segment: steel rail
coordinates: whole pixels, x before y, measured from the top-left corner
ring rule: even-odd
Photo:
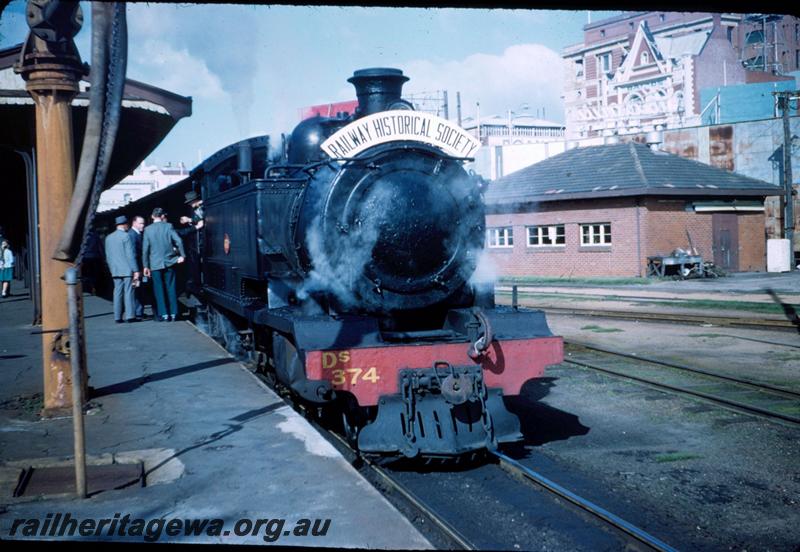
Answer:
[[[729,334],[717,334],[720,336],[736,339],[771,345],[800,349],[800,343],[794,344],[772,341],[750,337],[744,336],[740,336]]]
[[[332,437],[354,457],[362,460],[364,464],[368,467],[387,485],[402,496],[415,508],[420,511],[429,519],[449,538],[464,550],[474,550],[478,549],[471,541],[429,507],[418,497],[401,483],[393,478],[382,468],[369,459],[359,455],[343,437],[334,432],[321,427],[317,424],[314,424],[317,429]]]
[[[638,382],[665,391],[686,395],[704,400],[725,408],[739,412],[764,418],[771,421],[779,420],[795,425],[800,425],[800,418],[795,417],[713,395],[667,384],[617,371],[585,362],[565,359],[564,363],[573,365],[609,374],[618,377]]]
[[[788,330],[796,331],[798,326],[788,320],[728,317],[713,315],[679,314],[663,313],[643,313],[632,311],[609,311],[593,309],[566,308],[556,307],[539,307],[554,313],[570,314],[625,319],[638,319],[681,323],[710,324],[733,327],[749,327],[763,329]]]
[[[787,320],[756,318],[751,319],[711,315],[659,313],[651,313],[631,311],[620,311],[556,307],[548,306],[533,306],[529,308],[537,308],[555,314],[561,314],[621,319],[635,319],[648,321],[682,323],[691,323],[699,325],[708,324],[719,326],[764,329],[783,331],[798,331],[800,324]]]
[[[598,518],[639,542],[654,550],[666,552],[676,552],[675,548],[662,541],[605,509],[565,488],[504,454],[497,451],[490,452],[498,458],[503,469],[513,474],[521,476],[553,494],[568,501],[583,510]]]
[[[564,343],[570,345],[575,345],[587,349],[611,355],[634,359],[644,362],[663,366],[678,370],[700,374],[708,377],[731,382],[736,384],[753,388],[759,391],[768,392],[794,399],[800,399],[800,393],[790,390],[767,384],[758,383],[697,368],[682,365],[641,356],[634,354],[608,349],[585,343],[565,339]]]

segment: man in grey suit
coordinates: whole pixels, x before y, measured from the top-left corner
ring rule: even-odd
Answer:
[[[105,240],[106,259],[114,284],[113,296],[114,318],[117,323],[123,323],[123,304],[127,322],[133,322],[138,320],[135,315],[135,304],[133,286],[133,280],[138,282],[139,276],[139,267],[136,260],[134,243],[128,233],[128,219],[123,215],[115,218],[116,230],[107,236]]]
[[[156,321],[175,321],[178,313],[175,279],[175,264],[183,263],[185,258],[184,246],[180,237],[174,229],[172,225],[166,222],[166,213],[162,208],[158,207],[153,210],[151,217],[154,222],[144,229],[143,254],[144,274],[152,279],[157,311]],[[169,305],[165,300],[165,292]]]

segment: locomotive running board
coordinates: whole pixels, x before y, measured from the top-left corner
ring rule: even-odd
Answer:
[[[484,448],[494,449],[496,444],[519,441],[522,437],[518,418],[506,409],[500,389],[489,389],[485,403],[491,420],[494,438],[488,434],[481,421],[480,402],[472,401],[456,406],[447,403],[437,394],[417,396],[415,400],[416,428],[412,440],[407,439],[405,418],[406,406],[403,397],[398,394],[380,398],[376,419],[361,430],[358,437],[358,449],[364,453],[401,454],[410,457],[421,456],[454,456]]]

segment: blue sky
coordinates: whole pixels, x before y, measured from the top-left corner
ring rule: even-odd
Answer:
[[[453,107],[456,90],[461,92],[463,117],[474,115],[476,102],[480,102],[481,116],[518,109],[526,102],[533,111],[544,108],[548,119],[563,121],[561,49],[582,40],[582,27],[587,21],[588,11],[520,10],[448,8],[388,8],[194,4],[158,4],[132,3],[128,5],[129,49],[128,76],[193,98],[193,116],[181,121],[150,156],[147,163],[185,162],[189,167],[227,144],[251,135],[288,133],[297,122],[299,107],[355,98],[354,90],[346,80],[355,69],[374,66],[400,67],[410,78],[403,91],[409,93],[448,89]],[[0,48],[21,42],[27,33],[23,0],[13,0],[0,17]],[[85,24],[75,41],[85,61],[90,61],[90,3],[82,2]],[[618,14],[614,12],[591,12],[592,21]]]

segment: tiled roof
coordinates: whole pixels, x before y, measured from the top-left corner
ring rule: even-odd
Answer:
[[[486,193],[486,204],[494,205],[590,198],[653,195],[759,197],[781,194],[782,187],[660,151],[654,151],[645,145],[632,142],[617,144],[574,148],[491,182]]]

